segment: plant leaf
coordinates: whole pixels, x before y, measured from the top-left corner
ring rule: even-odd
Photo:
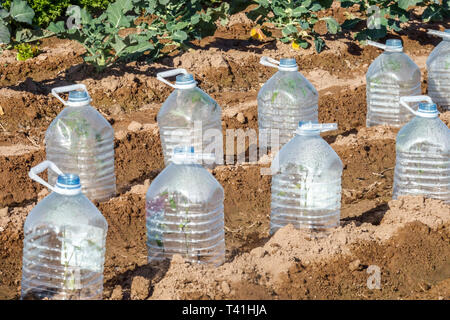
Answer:
[[[118,0],[115,2],[110,4],[106,10],[106,14],[108,18],[108,22],[112,23],[113,28],[125,28],[130,27],[132,21],[131,17],[124,15],[133,8],[133,4],[131,0]]]
[[[3,20],[1,20],[0,23],[0,43],[2,44],[6,44],[10,43],[11,38],[10,40],[11,35],[9,30]]]
[[[35,14],[34,10],[28,5],[27,1],[23,0],[13,0],[12,4],[11,2],[10,14],[13,19],[19,22],[28,23],[26,24],[31,24]]]
[[[332,17],[325,17],[327,18],[323,18],[326,22],[328,32],[332,33],[330,34],[335,34],[340,30],[340,26],[338,22]]]

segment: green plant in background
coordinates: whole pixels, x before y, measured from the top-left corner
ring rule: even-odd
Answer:
[[[308,48],[312,42],[315,46],[316,51],[319,52],[324,48],[325,43],[323,39],[314,29],[314,25],[320,21],[325,21],[328,32],[335,35],[340,29],[339,23],[332,17],[319,17],[318,12],[331,8],[332,0],[313,1],[309,0],[304,1],[300,0],[256,0],[258,7],[248,12],[247,16],[252,20],[258,24],[264,34],[270,37],[271,33],[269,30],[270,27],[281,30],[282,36],[279,40],[285,43],[292,43],[293,48]]]
[[[156,38],[156,33],[146,32],[138,27],[133,32],[126,35],[119,35],[119,31],[123,29],[135,27],[134,22],[136,17],[128,14],[133,8],[133,0],[119,0],[110,4],[104,12],[98,17],[93,17],[86,9],[77,7],[80,14],[80,21],[75,21],[81,25],[66,29],[65,23],[62,21],[50,24],[48,29],[58,35],[58,37],[75,40],[82,44],[86,50],[84,57],[85,61],[94,65],[99,72],[119,60],[135,59],[146,51],[150,51],[153,57],[157,57],[161,47]]]
[[[24,0],[13,0],[9,7],[9,11],[3,8],[0,9],[0,43],[5,44],[9,44],[11,41],[11,34],[15,34],[21,30],[23,25],[31,25],[33,18],[35,14],[32,8],[28,6],[27,2]]]
[[[142,23],[141,27],[151,33],[157,35],[159,41],[163,42],[164,46],[187,47],[189,41],[196,39],[200,39],[207,36],[213,35],[216,29],[216,21],[220,20],[222,24],[226,24],[228,20],[229,4],[225,2],[207,1],[192,0],[186,1],[160,0],[139,0],[135,2],[135,12],[153,18],[150,23]]]
[[[106,9],[110,1],[108,0],[28,0],[28,5],[35,11],[35,15],[32,23],[40,27],[45,28],[52,22],[56,21],[60,18],[64,17],[66,9],[72,5],[77,5],[86,8],[89,12],[102,9]],[[12,0],[2,0],[1,2],[3,7],[9,9],[11,4]]]
[[[40,52],[40,51],[37,45],[33,45],[33,46],[27,43],[20,43],[14,47],[17,51],[17,55],[16,57],[18,61],[25,61],[29,59],[37,56]]]
[[[93,9],[106,9],[110,2],[114,2],[113,1],[107,0],[79,0],[77,1],[72,1],[71,5],[72,4],[74,5],[78,5],[81,7],[87,8],[90,12]]]
[[[371,28],[366,27],[355,34],[355,40],[364,41],[368,39],[375,40],[385,37],[389,31],[393,31],[397,32],[402,31],[401,24],[409,21],[414,6],[425,8],[421,18],[423,22],[436,21],[442,21],[450,17],[450,1],[446,0],[431,0],[427,1],[409,0],[400,0],[396,1],[388,0],[377,1],[373,0],[340,0],[341,6],[345,8],[357,5],[359,12],[364,15],[361,17],[355,17],[349,13],[346,21],[342,25],[342,29],[354,30],[356,25],[360,22],[369,20],[372,24]]]

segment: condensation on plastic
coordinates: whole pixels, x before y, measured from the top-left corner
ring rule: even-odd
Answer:
[[[199,164],[186,161],[186,163],[170,163],[156,178],[150,186],[146,195],[146,218],[148,258],[149,262],[171,258],[175,253],[183,256],[185,260],[195,263],[206,263],[218,266],[224,262],[225,256],[224,227],[224,192],[222,187],[212,175]]]
[[[431,34],[441,36],[443,39],[430,54],[426,62],[428,78],[428,94],[433,100],[436,103],[446,110],[450,110],[450,28],[444,33],[428,32]]]
[[[74,299],[102,299],[103,285],[103,274],[106,236],[108,227],[106,220],[99,211],[89,200],[86,196],[79,192],[73,195],[62,194],[56,190],[39,202],[31,211],[27,217],[24,226],[23,257],[22,270],[21,299],[53,299],[57,300]]]
[[[266,66],[277,67],[279,70],[266,82],[258,92],[258,112],[259,144],[260,148],[271,148],[273,139],[271,134],[279,134],[279,146],[281,147],[289,141],[295,134],[299,121],[318,121],[318,92],[314,87],[300,72],[296,71],[297,67],[290,67],[290,71],[282,69],[276,64],[279,62],[270,58],[267,63],[261,63]]]
[[[366,87],[367,111],[366,124],[368,127],[378,125],[389,125],[395,127],[400,127],[407,123],[413,116],[413,115],[399,105],[399,100],[401,96],[421,95],[421,75],[419,67],[401,50],[398,50],[386,50],[371,63],[366,75]]]
[[[396,164],[394,174],[393,197],[395,199],[402,195],[419,195],[442,200],[448,203],[450,202],[450,129],[439,119],[437,111],[430,115],[419,111],[414,118],[399,131],[396,141]],[[423,107],[436,107],[430,104]]]
[[[204,161],[203,164],[209,168],[213,168],[215,165],[223,163],[223,143],[222,124],[221,119],[222,111],[220,107],[210,96],[194,85],[193,87],[182,88],[176,87],[163,104],[157,116],[157,120],[159,129],[165,164],[171,163],[174,147],[178,145],[189,145],[194,146],[196,152],[202,153],[205,149],[216,155],[214,163]],[[178,74],[177,72],[170,75]]]
[[[326,141],[320,137],[320,130],[312,131],[307,134],[300,134],[291,139],[278,153],[272,163],[271,215],[270,228],[271,233],[290,223],[296,227],[317,230],[327,230],[339,225],[340,213],[342,163],[339,157]],[[325,126],[325,130],[330,129]]]
[[[115,194],[116,190],[116,179],[114,169],[114,135],[113,128],[103,116],[89,104],[82,106],[66,106],[52,122],[46,132],[45,139],[47,159],[55,163],[62,171],[73,173],[79,175],[81,181],[83,193],[90,199],[99,201],[106,200]],[[49,180],[50,184],[55,184],[57,176],[54,172],[49,172]]]

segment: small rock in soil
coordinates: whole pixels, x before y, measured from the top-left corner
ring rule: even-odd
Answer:
[[[119,285],[117,285],[114,289],[111,295],[110,299],[113,300],[122,300],[123,298],[123,291],[121,286]]]
[[[115,132],[115,137],[117,140],[121,140],[125,138],[127,136],[127,132],[123,130]]]
[[[150,280],[145,278],[141,276],[137,276],[133,278],[131,286],[131,299],[134,300],[143,300],[147,298],[149,294],[150,286]]]
[[[2,232],[8,223],[10,219],[9,220],[8,213],[8,207],[6,207],[1,209],[0,210],[0,232]]]
[[[360,269],[361,264],[359,259],[352,261],[349,265],[349,270],[351,271],[355,271]]]
[[[109,109],[110,114],[113,115],[118,115],[122,113],[123,111],[122,106],[119,104],[116,104],[112,105]]]
[[[127,128],[129,131],[136,132],[142,129],[142,124],[136,121],[132,121],[128,126],[128,128]]]
[[[228,295],[230,292],[231,291],[228,283],[224,281],[223,281],[221,286],[222,288],[223,293],[226,295]]]
[[[238,119],[236,120],[243,124],[244,123],[246,122],[246,119],[243,113],[239,112],[241,113],[238,113],[236,118]]]
[[[49,193],[48,189],[45,188],[41,190],[38,194],[38,201],[39,201],[46,197]]]

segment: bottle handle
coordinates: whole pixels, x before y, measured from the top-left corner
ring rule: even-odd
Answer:
[[[436,36],[446,39],[450,39],[450,33],[448,33],[436,30],[435,30],[432,29],[427,31],[427,34]]]
[[[367,44],[372,46],[377,47],[384,50],[384,51],[397,52],[402,52],[403,50],[403,48],[401,47],[395,48],[389,47],[385,44],[384,44],[369,40],[367,40]]]
[[[408,103],[418,102],[422,102],[425,101],[429,103],[433,103],[432,99],[428,96],[424,95],[420,95],[416,96],[404,96],[400,97],[400,105],[404,107],[412,113],[412,114],[417,115],[418,115],[418,112],[410,107]]]
[[[157,80],[158,80],[176,89],[180,87],[172,83],[165,79],[171,77],[176,76],[180,74],[188,74],[188,72],[183,68],[177,68],[179,69],[175,69],[167,71],[157,73]]]
[[[333,131],[338,129],[338,124],[336,123],[322,123],[324,124],[320,124],[320,131],[322,132]]]
[[[72,85],[64,86],[53,88],[51,91],[52,95],[55,97],[60,101],[66,106],[68,105],[67,101],[62,98],[59,94],[73,91],[82,90],[87,92],[87,89],[85,85],[83,84],[76,84]]]
[[[265,56],[262,56],[260,60],[260,64],[264,65],[265,66],[276,68],[278,68],[280,63],[279,61],[269,57]]]
[[[372,46],[377,47],[381,49],[386,50],[386,47],[388,47],[384,44],[376,42],[371,40],[367,40],[367,44]]]
[[[47,169],[50,169],[59,175],[63,174],[63,172],[52,162],[48,160],[46,160],[31,168],[28,175],[33,180],[43,185],[49,189],[53,191],[57,192],[54,186],[52,186],[47,182],[37,175],[39,174]]]

